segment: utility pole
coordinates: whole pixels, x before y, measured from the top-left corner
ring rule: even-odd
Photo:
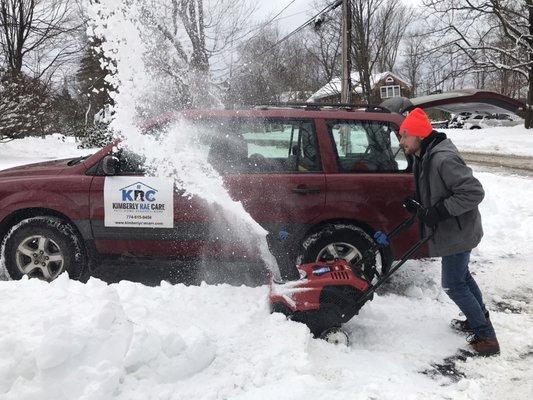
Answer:
[[[351,21],[352,21],[351,14],[351,0],[343,0],[342,5],[342,72],[341,95],[341,102],[346,103],[351,103],[352,101],[351,65],[351,32],[352,28]]]

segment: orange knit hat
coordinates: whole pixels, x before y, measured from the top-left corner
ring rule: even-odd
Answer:
[[[433,130],[431,123],[427,115],[421,108],[416,108],[410,112],[403,122],[400,127],[400,134],[406,133],[409,136],[416,136],[424,138],[430,135]]]

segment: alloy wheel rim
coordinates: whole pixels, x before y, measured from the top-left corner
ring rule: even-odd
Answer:
[[[348,243],[340,242],[336,242],[327,245],[319,252],[317,257],[316,262],[324,261],[330,259],[343,259],[349,263],[352,264],[356,262],[362,258],[360,251],[354,246]]]
[[[35,277],[49,282],[55,279],[64,271],[65,261],[63,253],[55,241],[42,235],[33,235],[22,240],[16,250],[16,263],[17,267],[21,273],[30,277]]]

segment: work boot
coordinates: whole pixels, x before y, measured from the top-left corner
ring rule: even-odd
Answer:
[[[500,347],[497,338],[489,339],[480,337],[476,335],[473,335],[467,339],[470,345],[475,352],[475,355],[486,357],[489,356],[500,354]]]
[[[456,330],[456,331],[465,333],[470,334],[474,333],[473,332],[472,328],[467,320],[452,319],[451,324],[452,329]],[[486,318],[488,323],[491,324],[491,323],[488,311],[485,311],[485,316]]]

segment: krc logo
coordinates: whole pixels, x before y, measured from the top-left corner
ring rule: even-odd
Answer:
[[[141,182],[136,183],[121,189],[120,190],[122,197],[122,201],[141,202],[152,202],[156,201],[156,197],[157,190]]]

